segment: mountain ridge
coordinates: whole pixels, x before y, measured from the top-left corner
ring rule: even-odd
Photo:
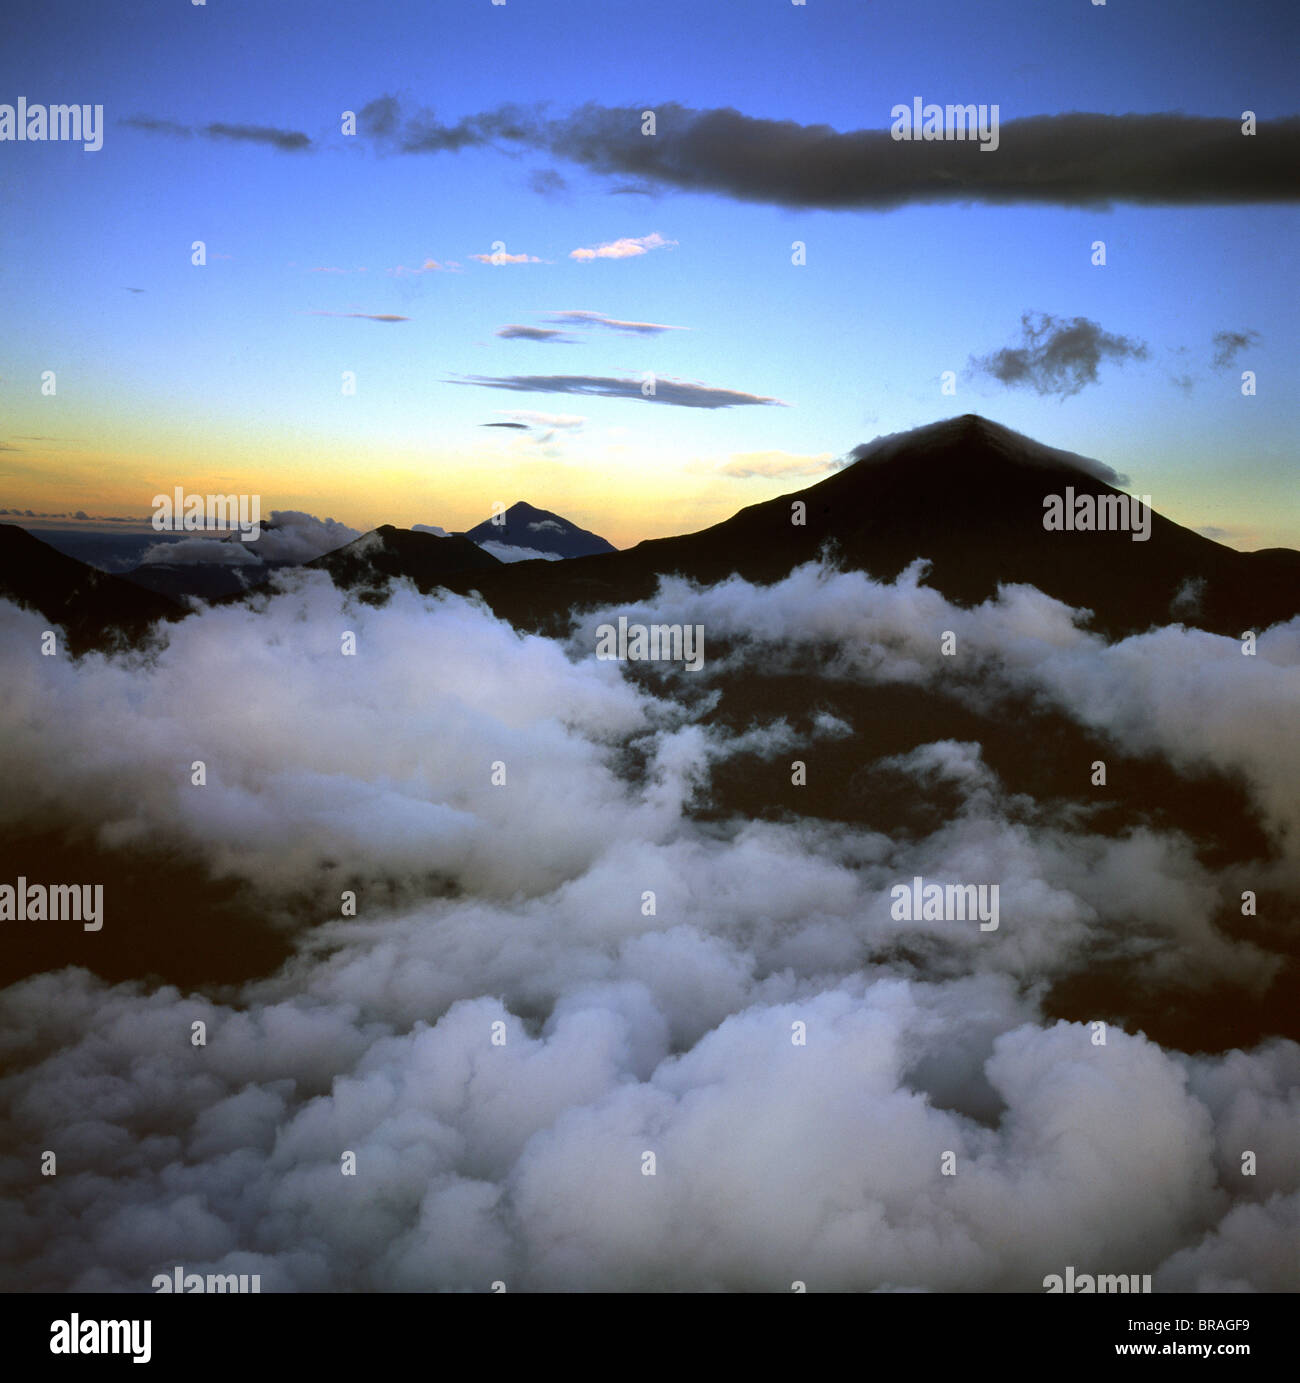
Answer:
[[[664,577],[680,576],[705,585],[733,576],[769,585],[805,563],[824,559],[889,582],[917,559],[928,562],[927,583],[958,604],[977,605],[1008,584],[1030,584],[1068,605],[1094,612],[1093,628],[1112,638],[1179,621],[1233,637],[1300,615],[1300,551],[1278,547],[1245,554],[1172,522],[1152,506],[1146,542],[1125,531],[1052,531],[1044,528],[1044,500],[1070,486],[1078,494],[1129,498],[1117,485],[1124,478],[1104,464],[1049,446],[970,413],[854,447],[850,463],[809,487],[751,505],[702,530],[556,561],[501,562],[470,536],[492,526],[489,521],[463,535],[440,536],[387,524],[304,564],[328,572],[336,584],[378,601],[392,579],[408,578],[424,593],[437,589],[481,596],[499,617],[529,631],[562,633],[572,610],[647,601]],[[155,619],[184,616],[178,602],[65,557],[15,525],[1,525],[25,536],[0,544],[0,592],[40,609],[51,620],[74,622],[77,647],[104,646],[120,633],[135,637]],[[520,531],[545,512],[521,501],[514,506]],[[250,592],[213,590],[220,600],[243,600]]]
[[[1039,443],[976,415],[965,415],[867,443],[855,461],[809,487],[752,505],[696,533],[644,541],[618,553],[569,560],[533,573],[527,586],[495,573],[476,584],[454,577],[449,588],[463,592],[474,586],[498,615],[533,628],[555,628],[557,619],[574,605],[612,605],[649,599],[660,576],[681,575],[706,585],[733,575],[767,585],[823,555],[888,582],[919,558],[930,563],[927,582],[953,601],[969,606],[994,597],[1000,585],[1028,583],[1074,607],[1093,610],[1095,628],[1113,638],[1183,619],[1231,636],[1300,614],[1300,556],[1287,549],[1243,554],[1170,521],[1152,508],[1150,540],[1136,543],[1128,532],[1052,532],[1043,528],[1044,498],[1065,485],[1096,496],[1126,493],[1096,473],[1110,468]]]

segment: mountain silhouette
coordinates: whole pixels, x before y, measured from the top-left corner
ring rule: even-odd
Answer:
[[[747,507],[719,524],[689,535],[644,541],[631,549],[515,571],[453,576],[446,584],[458,591],[478,590],[497,614],[528,628],[557,628],[572,606],[613,605],[649,599],[660,577],[675,574],[708,584],[735,574],[756,583],[769,584],[824,553],[839,565],[890,581],[918,557],[932,563],[927,582],[956,603],[973,605],[995,596],[999,584],[1027,583],[1066,603],[1094,611],[1093,627],[1113,638],[1178,621],[1232,636],[1300,614],[1300,552],[1282,548],[1242,554],[1151,512],[1149,539],[1135,542],[1130,532],[1063,532],[1044,529],[1044,499],[1072,487],[1076,494],[1116,496],[1124,493],[1099,475],[1095,464],[1041,444],[973,414],[894,435],[857,450],[858,460],[807,489]]]
[[[104,650],[122,641],[133,643],[142,638],[156,621],[182,618],[186,611],[171,599],[99,570],[62,553],[16,525],[0,523],[0,595],[21,606],[38,611],[51,623],[66,630],[69,651],[77,655],[92,650]]]
[[[443,537],[385,525],[305,565],[327,571],[338,585],[377,600],[392,578],[409,578],[420,591],[478,592],[496,613],[521,628],[558,633],[566,627],[571,609],[645,601],[667,575],[711,584],[734,574],[761,585],[778,581],[799,565],[820,558],[890,581],[917,558],[930,562],[927,582],[957,604],[972,605],[993,597],[1001,584],[1023,583],[1093,614],[1092,628],[1114,638],[1176,621],[1233,637],[1300,615],[1300,552],[1282,547],[1243,554],[1149,511],[1148,540],[1136,542],[1129,531],[1052,531],[1044,528],[1045,498],[1063,494],[1121,497],[1098,464],[1046,446],[975,415],[965,415],[887,437],[854,450],[855,461],[807,489],[753,505],[700,532],[549,562],[501,563],[474,540],[504,541],[502,529],[485,522],[465,535]],[[116,578],[63,555],[14,525],[0,525],[0,592],[67,626],[74,651],[139,636],[153,620],[184,615],[173,595],[200,594],[217,599],[243,598],[226,569],[201,567],[192,575],[166,563],[160,577]],[[602,540],[545,511],[520,502],[507,511],[506,534],[527,547]],[[551,520],[564,530],[531,528]]]
[[[1300,551],[1235,552],[1151,512],[1149,540],[1136,543],[1128,532],[1056,532],[1043,528],[1044,498],[1068,489],[1094,496],[1120,495],[1107,470],[968,414],[857,448],[854,462],[805,490],[749,507],[701,532],[569,560],[500,563],[465,536],[444,537],[385,526],[309,563],[366,600],[380,601],[393,578],[407,577],[422,591],[476,592],[519,629],[567,632],[574,607],[617,606],[651,598],[661,577],[678,574],[706,584],[736,573],[754,583],[772,583],[820,556],[888,581],[918,558],[930,561],[929,583],[960,604],[981,602],[1006,582],[1025,582],[1094,615],[1093,626],[1113,637],[1178,620],[1232,636],[1300,614]],[[928,685],[874,682],[817,662],[716,657],[725,646],[710,635],[711,662],[698,687],[708,698],[698,723],[731,741],[755,726],[786,725],[808,776],[792,781],[790,749],[762,743],[718,759],[694,812],[704,820],[810,818],[901,838],[935,831],[958,805],[940,789],[920,793],[898,757],[938,742],[973,743],[1007,795],[1075,811],[1103,746],[1112,785],[1088,802],[1088,830],[1115,839],[1140,830],[1176,830],[1209,865],[1267,858],[1270,842],[1245,785],[1223,771],[1178,769],[1154,752],[1126,749],[1029,691],[1003,690],[991,706],[969,701],[941,678]],[[144,967],[184,985],[208,976],[262,973],[282,959],[282,943],[240,923],[256,912],[238,892],[202,889],[204,926],[178,933],[150,921],[159,873],[146,849],[120,864],[103,856],[97,842],[35,828],[7,842],[13,875],[40,867],[105,880],[139,921],[96,947],[92,967],[110,980],[128,979]],[[1071,1020],[1122,1014],[1156,1040],[1192,1049],[1249,1044],[1270,1033],[1300,1037],[1292,969],[1284,967],[1264,991],[1217,982],[1203,993],[1144,989],[1119,958],[1101,958],[1087,974],[1053,984],[1043,1000],[1046,1014]],[[68,626],[75,651],[144,633],[152,619],[184,614],[166,599],[78,563],[13,526],[0,526],[0,591]],[[50,933],[34,932],[0,958],[0,982],[51,967]],[[1279,947],[1276,924],[1245,916],[1227,898],[1213,920],[1226,937]],[[654,663],[627,664],[624,674],[669,695],[694,695],[690,674],[674,680]],[[819,730],[826,718],[853,729],[850,742]],[[1259,910],[1265,920],[1285,905],[1279,892]],[[231,935],[239,935],[240,956],[227,955]]]
[[[551,511],[540,509],[521,501],[516,503],[499,516],[499,523],[489,519],[469,530],[464,536],[477,543],[492,542],[554,554],[564,558],[571,558],[616,552],[616,548],[602,537],[581,528]]]
[[[178,602],[191,596],[210,601],[242,593],[265,583],[274,571],[299,564],[281,561],[275,562],[224,564],[211,562],[174,564],[159,562],[142,564],[122,574],[122,579],[147,590],[155,592]]]
[[[295,561],[259,561],[225,563],[213,561],[172,563],[164,561],[143,562],[122,573],[123,579],[182,603],[190,596],[210,601],[236,596],[265,583],[274,571],[301,564]],[[236,531],[212,537],[212,541],[247,548],[241,533]],[[256,525],[261,534],[278,531],[283,525],[262,518]],[[210,536],[197,532],[196,537]],[[251,553],[259,558],[261,553]]]
[[[360,589],[364,595],[377,597],[393,578],[408,578],[424,594],[446,584],[451,577],[468,572],[479,573],[500,568],[502,563],[464,536],[442,536],[384,525],[353,541],[305,564],[309,568],[322,569],[329,573],[336,586],[346,589]]]

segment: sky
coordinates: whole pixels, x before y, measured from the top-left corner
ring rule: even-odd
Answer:
[[[1277,1028],[1300,871],[1297,712],[1300,621],[1259,631],[1258,647],[1176,623],[1111,643],[1051,596],[1021,585],[968,609],[926,583],[918,562],[890,582],[810,562],[768,586],[667,577],[645,603],[584,611],[563,639],[521,634],[477,601],[397,583],[383,606],[351,599],[320,569],[288,573],[264,599],[197,608],[148,650],[45,657],[46,615],[0,599],[0,826],[14,880],[56,854],[67,879],[107,875],[104,933],[53,933],[60,964],[0,988],[0,1143],[0,1289],[145,1291],[158,1271],[262,1273],[264,1290],[789,1290],[1039,1290],[1050,1272],[1151,1273],[1157,1291],[1294,1291],[1300,1223],[1300,1045]],[[869,439],[970,411],[1113,468],[1165,515],[1245,549],[1300,542],[1294,479],[1298,16],[1288,4],[714,0],[90,5],[53,0],[0,14],[0,131],[6,102],[102,102],[104,146],[0,141],[0,515],[145,516],[157,492],[250,492],[295,521],[260,541],[285,544],[319,518],[462,529],[523,498],[622,544],[699,527],[820,477]],[[592,653],[600,624],[664,613],[709,633],[704,668],[637,677]],[[891,109],[914,100],[998,105],[999,148],[891,140]],[[894,885],[920,877],[1000,888],[999,929],[892,914]],[[21,1150],[58,1150],[56,1185]],[[270,971],[267,937],[293,952]]]
[[[1165,515],[1243,549],[1300,544],[1295,478],[1297,319],[1296,13],[1288,4],[931,4],[880,3],[732,4],[461,0],[348,7],[300,3],[140,4],[116,10],[57,1],[0,17],[0,102],[103,104],[103,145],[0,141],[0,508],[40,514],[147,515],[159,491],[243,492],[364,529],[386,522],[463,529],[522,498],[625,545],[719,521],[742,506],[811,484],[871,437],[971,411],[1116,468]],[[889,141],[892,107],[914,101],[998,105],[999,148]],[[1250,140],[1238,128],[1248,109],[1260,124]]]

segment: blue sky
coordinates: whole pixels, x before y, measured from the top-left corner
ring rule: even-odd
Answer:
[[[0,227],[0,506],[146,514],[154,490],[219,485],[258,489],[264,505],[327,512],[359,527],[385,521],[468,527],[500,500],[530,499],[625,543],[703,525],[753,501],[803,486],[857,442],[953,413],[979,412],[1052,444],[1103,458],[1180,523],[1221,527],[1236,546],[1300,545],[1295,482],[1296,204],[1059,206],[970,202],[835,211],[744,202],[716,190],[613,191],[633,179],[602,174],[536,147],[400,154],[340,133],[340,115],[387,94],[450,123],[506,103],[546,102],[556,118],[590,102],[636,113],[669,103],[848,131],[887,128],[895,102],[997,102],[1002,120],[1073,112],[1293,116],[1298,16],[1284,4],[979,4],[584,3],[254,4],[214,4],[43,5],[0,20],[0,101],[103,103],[105,147],[0,143],[6,214]],[[971,370],[971,360],[1019,343],[1022,313],[1081,318],[1145,348],[1145,356],[1106,360],[1076,394],[1038,393]],[[784,402],[713,409],[467,385],[463,378],[561,374],[639,379],[645,371]],[[539,326],[566,309],[688,329],[647,335],[599,329],[572,331],[576,345],[496,337],[505,324]],[[197,129],[216,122],[304,132],[310,150],[158,133],[118,123],[141,115]],[[573,249],[656,235],[670,243],[623,259],[572,260]],[[1222,330],[1256,335],[1218,368],[1213,336]],[[496,242],[542,263],[481,264]],[[565,420],[485,430],[520,411]],[[1257,372],[1257,397],[1241,397],[1240,370]],[[550,168],[564,185],[541,193],[532,179]],[[39,375],[57,371],[58,397],[41,397]],[[190,265],[191,241],[206,242],[208,265]],[[1107,242],[1107,266],[1090,264],[1093,241]],[[959,375],[955,396],[939,390],[945,370]],[[357,374],[356,397],[339,392],[347,370]],[[807,264],[791,264],[793,241],[805,243]]]

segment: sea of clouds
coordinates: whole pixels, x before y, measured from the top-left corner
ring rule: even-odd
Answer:
[[[1284,962],[1214,925],[1224,898],[1248,886],[1294,888],[1300,868],[1300,677],[1300,620],[1262,633],[1254,659],[1237,642],[1175,626],[1108,646],[1061,604],[1024,587],[971,611],[950,605],[915,566],[892,584],[809,565],[772,588],[668,582],[647,606],[583,614],[566,642],[519,634],[474,601],[398,588],[383,608],[350,601],[321,573],[291,572],[247,606],[204,609],[168,629],[153,650],[71,660],[39,657],[42,617],[0,602],[4,697],[0,699],[0,825],[87,830],[104,846],[182,852],[255,888],[268,926],[291,931],[297,950],[279,972],[212,994],[102,981],[74,965],[0,991],[0,1288],[147,1291],[155,1272],[260,1272],[263,1290],[600,1289],[1031,1290],[1063,1270],[1153,1274],[1156,1291],[1300,1288],[1300,1045],[1280,1038],[1217,1055],[1179,1053],[1116,1025],[1098,1047],[1089,1025],[1044,1018],[1047,985],[1085,969],[1101,947],[1150,984],[1224,977],[1262,992]],[[937,741],[892,761],[923,792],[941,781],[960,806],[929,834],[903,839],[814,818],[704,820],[713,766],[756,747],[798,758],[788,726],[755,724],[734,735],[702,721],[709,679],[785,661],[868,683],[939,684],[991,714],[1002,696],[1029,694],[1127,749],[1239,778],[1273,846],[1273,858],[1215,873],[1178,831],[1140,825],[1115,837],[1005,790],[973,742]],[[689,696],[594,658],[595,626],[618,615],[703,624],[714,656]],[[915,876],[1000,883],[1001,926],[893,919],[890,885]],[[814,732],[852,753],[849,726],[823,715]],[[961,658],[939,655],[941,631],[955,631]],[[343,889],[357,889],[358,916],[339,916]],[[58,1177],[39,1175],[43,1149],[57,1151]],[[1242,1151],[1256,1153],[1258,1175],[1241,1176]]]

